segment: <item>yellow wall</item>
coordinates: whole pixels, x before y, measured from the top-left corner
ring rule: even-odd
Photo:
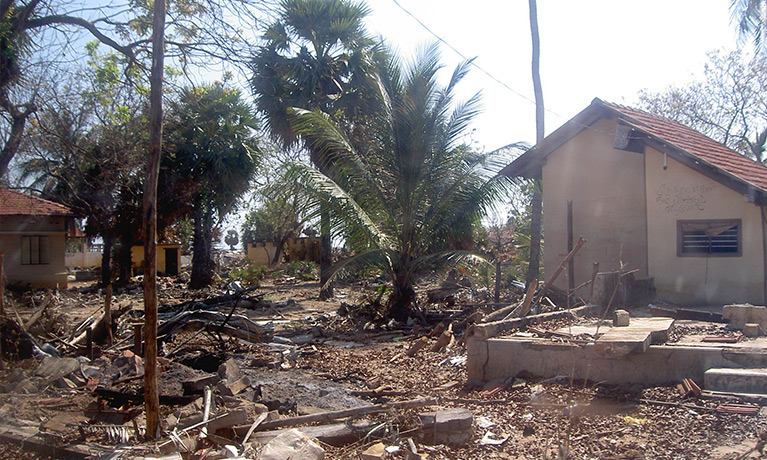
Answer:
[[[648,147],[645,154],[646,161],[648,218],[649,266],[659,297],[674,302],[693,304],[719,304],[741,302],[764,305],[763,290],[764,271],[763,264],[763,240],[760,209],[737,192],[670,158],[667,159],[667,169],[663,170],[663,154]],[[677,257],[677,221],[688,219],[742,219],[742,255],[738,257]]]
[[[156,264],[158,273],[164,273],[166,265],[165,248],[177,248],[177,266],[180,272],[181,266],[180,258],[181,256],[181,244],[170,244],[166,245],[158,243],[156,253]],[[144,258],[144,246],[131,246],[132,267],[135,269],[139,269],[143,268]]]
[[[0,233],[0,252],[4,253],[3,273],[5,282],[9,284],[28,285],[35,288],[43,287],[67,289],[67,275],[65,263],[66,234],[63,230],[64,218],[53,219],[62,225],[45,225],[41,227],[47,230],[38,232]],[[21,265],[21,236],[38,236],[49,236],[49,264]],[[19,218],[3,216],[3,227],[7,230],[13,228],[23,228],[30,230],[28,225],[14,225],[13,221]],[[51,231],[60,226],[60,231]]]
[[[619,268],[621,257],[627,269],[638,269],[637,277],[647,277],[647,250],[645,204],[644,159],[642,154],[613,149],[613,143],[616,121],[601,120],[591,128],[583,131],[549,155],[543,169],[544,256],[545,276],[550,279],[567,253],[567,201],[573,201],[573,226],[574,242],[581,235],[588,241],[574,258],[575,274],[574,286],[578,286],[591,278],[593,262],[599,262],[601,271],[613,271]],[[562,289],[569,286],[565,270],[554,284]],[[576,294],[587,297],[589,287],[584,287]]]
[[[247,247],[247,258],[255,264],[269,266],[274,257],[276,252],[276,246],[271,242],[264,243],[249,243]]]

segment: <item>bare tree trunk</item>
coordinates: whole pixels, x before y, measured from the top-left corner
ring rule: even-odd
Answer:
[[[320,230],[321,241],[320,258],[320,283],[321,287],[319,300],[325,300],[333,297],[333,288],[332,283],[327,283],[330,278],[332,263],[332,245],[330,231],[330,208],[326,205],[321,203]]]
[[[150,114],[149,118],[150,144],[143,201],[143,214],[145,234],[144,283],[145,328],[145,371],[144,375],[145,399],[145,408],[147,423],[146,435],[148,439],[156,439],[159,435],[159,391],[157,377],[157,295],[156,251],[157,213],[157,189],[161,156],[162,128],[163,109],[162,104],[164,58],[165,0],[155,0],[153,12],[152,63],[150,82]]]
[[[539,69],[540,53],[540,44],[538,31],[537,10],[536,0],[529,0],[531,34],[532,38],[532,73],[536,106],[536,142],[540,143],[545,136],[544,121],[544,102]],[[540,270],[540,251],[542,208],[542,184],[535,184],[531,206],[531,225],[529,266],[526,281],[528,285],[534,280],[539,278]]]
[[[8,168],[10,162],[17,152],[22,140],[25,126],[27,119],[36,109],[35,105],[29,104],[23,104],[24,110],[20,110],[18,106],[11,103],[4,89],[0,94],[0,106],[8,112],[11,117],[11,128],[5,143],[0,153],[0,180],[6,175]]]

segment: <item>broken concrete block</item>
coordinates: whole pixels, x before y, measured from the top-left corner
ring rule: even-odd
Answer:
[[[251,385],[249,378],[245,376],[237,380],[232,382],[227,380],[218,383],[217,387],[221,395],[228,396],[235,396],[243,391]]]
[[[219,376],[224,380],[228,382],[234,382],[242,377],[242,373],[239,367],[233,358],[230,358],[224,363],[219,366],[218,371]]]
[[[723,307],[722,313],[722,317],[729,321],[729,329],[742,330],[747,323],[757,323],[762,330],[767,330],[767,307],[761,306],[755,306],[748,304],[739,304],[735,305],[727,305]]]
[[[386,454],[385,445],[379,441],[378,443],[374,444],[367,449],[361,453],[361,460],[380,460],[384,458]]]
[[[614,312],[613,323],[613,327],[628,327],[630,323],[630,316],[628,311],[622,310],[617,310]]]
[[[316,443],[311,439],[296,429],[291,429],[276,437],[267,443],[263,448],[258,460],[324,460],[324,450]]]
[[[743,334],[747,337],[758,337],[760,332],[760,327],[758,323],[746,323],[743,327]]]
[[[473,434],[473,416],[472,412],[466,409],[451,409],[439,411],[419,414],[423,427],[422,433],[424,442],[434,444],[467,445]]]
[[[216,374],[207,374],[193,379],[182,381],[182,385],[185,394],[191,394],[202,393],[205,387],[215,385],[221,378]]]

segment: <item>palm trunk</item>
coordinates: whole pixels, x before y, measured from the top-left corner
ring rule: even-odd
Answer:
[[[212,236],[212,219],[208,210],[202,210],[201,206],[197,206],[194,229],[193,242],[193,248],[192,269],[190,279],[189,288],[196,289],[208,286],[213,282],[215,264],[211,256]]]
[[[399,272],[395,272],[393,283],[393,292],[389,299],[389,311],[388,316],[398,321],[406,322],[416,301],[416,293],[409,278],[405,273]]]
[[[325,300],[333,297],[333,288],[332,283],[327,282],[330,278],[332,266],[332,248],[330,230],[330,211],[327,205],[321,204],[320,229],[321,239],[320,262],[320,283],[321,287],[319,300]]]

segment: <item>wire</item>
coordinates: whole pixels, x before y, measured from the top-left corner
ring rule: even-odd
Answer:
[[[444,44],[463,59],[469,61],[472,66],[476,68],[497,83],[519,97],[535,105],[536,104],[534,100],[517,91],[507,84],[496,77],[476,63],[468,58],[455,47],[433,31],[417,17],[403,6],[396,0],[392,0],[399,8],[413,19],[422,27],[439,41]],[[544,111],[566,121],[568,118],[558,113],[544,107]],[[605,134],[613,135],[610,133],[604,132],[590,126],[579,124],[581,127]]]

